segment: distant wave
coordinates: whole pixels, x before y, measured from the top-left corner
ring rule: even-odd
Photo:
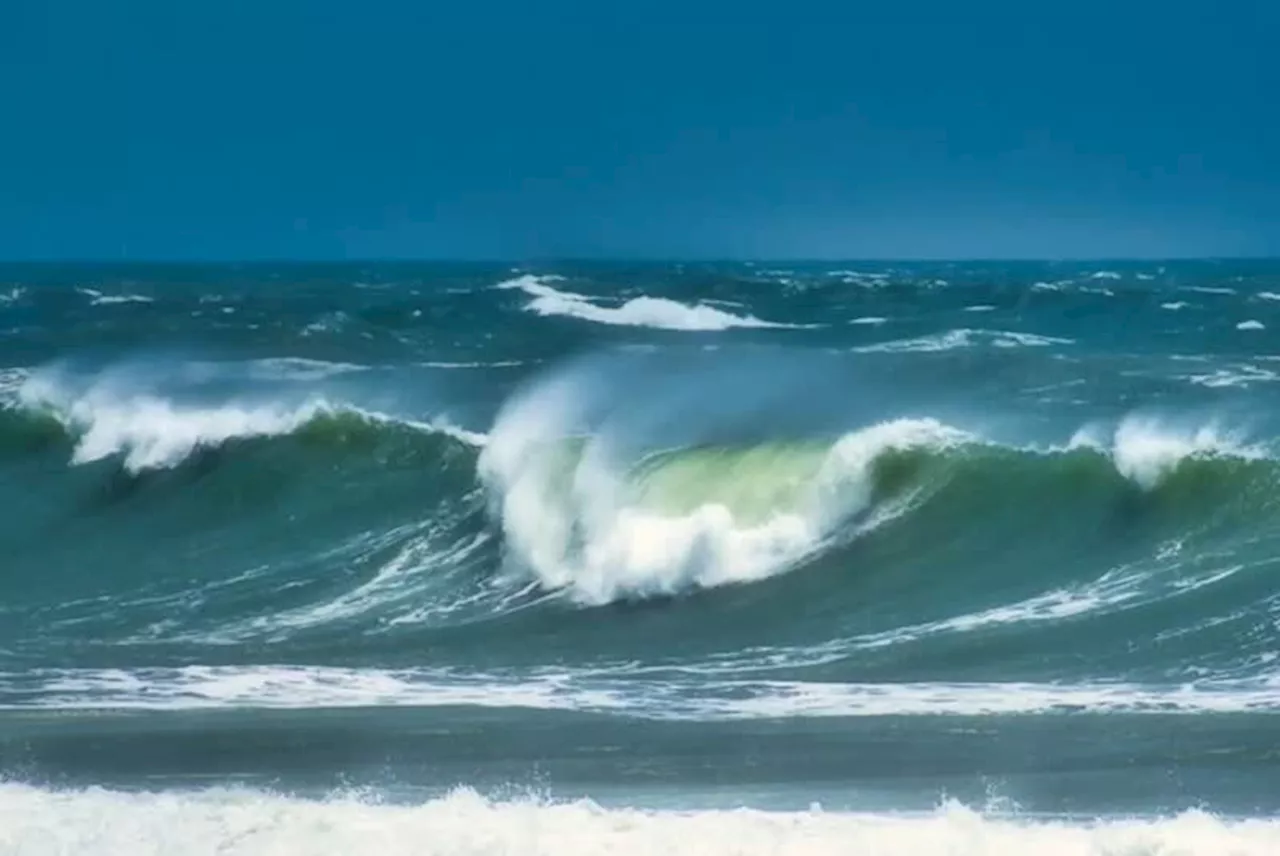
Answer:
[[[143,295],[128,293],[106,294],[96,289],[81,287],[75,290],[91,298],[90,305],[109,305],[133,303],[149,303],[154,302],[154,298]]]
[[[535,298],[524,308],[542,315],[560,315],[598,323],[684,331],[722,331],[734,328],[787,328],[795,325],[773,323],[748,315],[736,315],[703,303],[690,305],[668,299],[643,296],[631,299],[617,307],[599,306],[594,298],[570,292],[561,291],[548,284],[559,278],[526,275],[497,284],[496,288],[520,290]]]

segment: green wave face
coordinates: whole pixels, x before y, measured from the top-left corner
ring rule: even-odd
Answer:
[[[645,457],[626,474],[626,494],[637,508],[668,516],[685,516],[706,505],[723,505],[743,525],[757,525],[778,514],[803,512],[813,500],[816,481],[830,450],[829,444],[818,442],[786,443],[779,442],[743,447],[706,447],[660,452]]]

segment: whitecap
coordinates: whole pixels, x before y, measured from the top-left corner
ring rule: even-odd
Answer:
[[[526,275],[497,284],[496,288],[521,290],[533,298],[524,309],[542,315],[571,317],[597,323],[685,331],[722,331],[734,328],[785,328],[795,326],[765,321],[750,315],[737,315],[703,303],[691,305],[669,299],[644,296],[632,298],[616,308],[596,304],[597,298],[557,289],[547,283],[560,279]]]
[[[1114,429],[1108,443],[1106,427],[1092,423],[1078,430],[1068,443],[1068,448],[1088,447],[1108,451],[1120,474],[1146,490],[1154,489],[1180,467],[1184,461],[1205,457],[1224,456],[1254,459],[1266,456],[1264,450],[1244,443],[1243,432],[1230,430],[1216,421],[1195,425],[1169,421],[1153,416],[1130,415],[1123,418]]]

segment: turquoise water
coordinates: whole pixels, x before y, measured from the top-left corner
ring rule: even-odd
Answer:
[[[928,853],[1274,853],[1280,846],[1280,775],[1276,752],[1280,434],[1280,262],[782,264],[376,265],[0,266],[0,853],[109,852],[685,852]]]

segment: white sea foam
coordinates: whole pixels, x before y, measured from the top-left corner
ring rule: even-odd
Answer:
[[[1102,270],[1090,274],[1090,279],[1099,280],[1118,280],[1122,278],[1120,274],[1114,271]]]
[[[939,334],[922,337],[878,343],[859,347],[854,350],[862,353],[933,352],[986,345],[1000,348],[1033,347],[1072,344],[1074,340],[1015,331],[987,330],[962,328]]]
[[[996,626],[1056,622],[1084,615],[1096,616],[1128,610],[1191,592],[1230,578],[1247,567],[1236,563],[1207,568],[1193,575],[1178,571],[1182,541],[1162,543],[1152,556],[1134,563],[1115,567],[1093,581],[1051,590],[1025,599],[951,617],[833,641],[804,652],[808,659],[823,651],[846,655],[849,650],[863,650],[905,645],[941,635],[967,633]],[[1106,701],[1097,709],[1114,710],[1141,710],[1157,696],[1167,696],[1171,690],[1133,685],[1106,684]],[[1200,686],[1199,691],[1213,690],[1218,700],[1222,691],[1244,690],[1230,704],[1258,705],[1267,686],[1257,682],[1247,685]],[[1067,690],[1079,696],[1093,692],[1096,687],[1076,686]],[[1014,706],[1031,704],[1031,696],[1041,695],[1039,689],[1017,702]],[[978,696],[969,693],[966,703],[972,703]],[[1030,712],[1034,707],[1017,707],[1021,712]],[[1274,702],[1280,706],[1280,695]]]
[[[1242,364],[1224,368],[1220,368],[1210,373],[1189,375],[1185,377],[1188,382],[1199,385],[1212,388],[1245,387],[1255,383],[1272,382],[1280,379],[1280,375],[1272,371],[1248,364]]]
[[[855,284],[870,288],[879,288],[888,285],[892,277],[889,273],[879,272],[865,272],[853,270],[840,269],[828,271],[825,276],[837,279],[846,284]]]
[[[519,367],[528,364],[532,361],[522,360],[469,361],[424,361],[415,364],[424,368],[445,369],[481,369]]]
[[[733,328],[778,328],[794,326],[765,321],[749,315],[736,315],[703,303],[691,305],[668,299],[643,296],[631,299],[617,307],[599,306],[593,297],[559,290],[548,284],[560,278],[525,275],[498,284],[496,288],[521,290],[533,298],[526,306],[526,310],[543,315],[569,316],[596,323],[686,331],[721,331]]]
[[[1265,330],[1265,326],[1262,322],[1251,319],[1249,320],[1241,321],[1236,326],[1236,330],[1248,331]]]
[[[1280,301],[1280,294],[1272,292],[1259,292],[1256,296],[1261,299],[1276,301]]]
[[[1190,286],[1183,289],[1185,290],[1199,293],[1219,295],[1232,295],[1236,294],[1236,290],[1228,287],[1200,286]]]
[[[1095,614],[1126,605],[1150,600],[1154,595],[1144,590],[1142,584],[1148,575],[1139,573],[1110,573],[1089,584],[1054,590],[1012,603],[1003,604],[982,610],[925,623],[894,628],[883,632],[855,637],[844,641],[851,647],[864,650],[905,644],[944,634],[965,633],[988,627],[1013,624],[1051,622],[1086,614]]]
[[[989,304],[981,304],[979,305],[972,305],[964,307],[964,311],[974,313],[978,313],[994,311],[997,307]]]
[[[97,289],[82,286],[75,289],[78,293],[90,298],[90,305],[108,305],[130,303],[148,303],[153,302],[153,298],[143,295],[128,293],[105,294]]]
[[[18,392],[27,381],[30,376],[30,370],[24,367],[11,367],[9,368],[0,368],[0,395],[10,395]]]
[[[0,785],[0,849],[16,854],[92,853],[104,856],[261,856],[377,854],[384,856],[560,856],[666,854],[673,856],[761,856],[765,854],[930,856],[1271,856],[1280,851],[1280,820],[1228,820],[1200,811],[1143,819],[1056,820],[990,816],[950,801],[925,814],[883,814],[824,811],[816,805],[806,811],[610,809],[589,800],[559,802],[533,797],[495,801],[465,787],[419,805],[401,805],[347,794],[312,800],[244,788],[172,792],[125,792],[102,789],[50,790],[16,783]]]
[[[1167,302],[1160,304],[1161,308],[1172,311],[1180,310],[1191,305],[1191,304],[1185,301],[1173,301],[1171,302]]]
[[[1114,713],[1280,712],[1280,685],[1274,677],[1153,684],[1107,681],[1073,683],[969,682],[863,683],[713,678],[690,667],[687,677],[651,678],[632,673],[627,666],[598,667],[579,673],[556,668],[528,674],[464,674],[441,669],[387,669],[284,665],[116,669],[77,669],[0,673],[0,710],[130,710],[297,709],[370,707],[429,708],[460,706],[621,714],[641,719],[671,721],[720,721],[802,717],[1041,715],[1067,710]],[[1199,585],[1230,576],[1225,572]]]
[[[357,372],[366,371],[371,367],[359,364],[318,360],[298,357],[284,357],[282,358],[266,358],[253,361],[248,364],[248,375],[256,379],[312,381]]]
[[[888,319],[880,316],[865,316],[852,319],[849,323],[857,325],[870,325],[877,326],[887,323]]]
[[[352,320],[349,314],[341,310],[337,310],[323,314],[303,327],[300,335],[307,336],[326,333],[336,333],[342,331]],[[235,311],[233,307],[223,307],[222,312],[232,313]]]
[[[354,554],[366,559],[375,554],[391,552],[390,558],[382,561],[374,576],[333,598],[253,618],[200,637],[199,641],[229,642],[251,638],[282,639],[296,630],[334,623],[379,610],[387,625],[425,623],[481,601],[492,603],[505,593],[492,585],[473,590],[460,581],[457,574],[491,539],[491,533],[483,532],[448,541],[448,528],[431,519],[384,532],[360,536],[352,546]],[[389,608],[395,609],[395,615],[384,615]]]
[[[149,303],[154,302],[153,298],[147,296],[134,294],[116,294],[112,295],[100,295],[95,297],[91,302],[92,305],[109,305],[133,303]]]

